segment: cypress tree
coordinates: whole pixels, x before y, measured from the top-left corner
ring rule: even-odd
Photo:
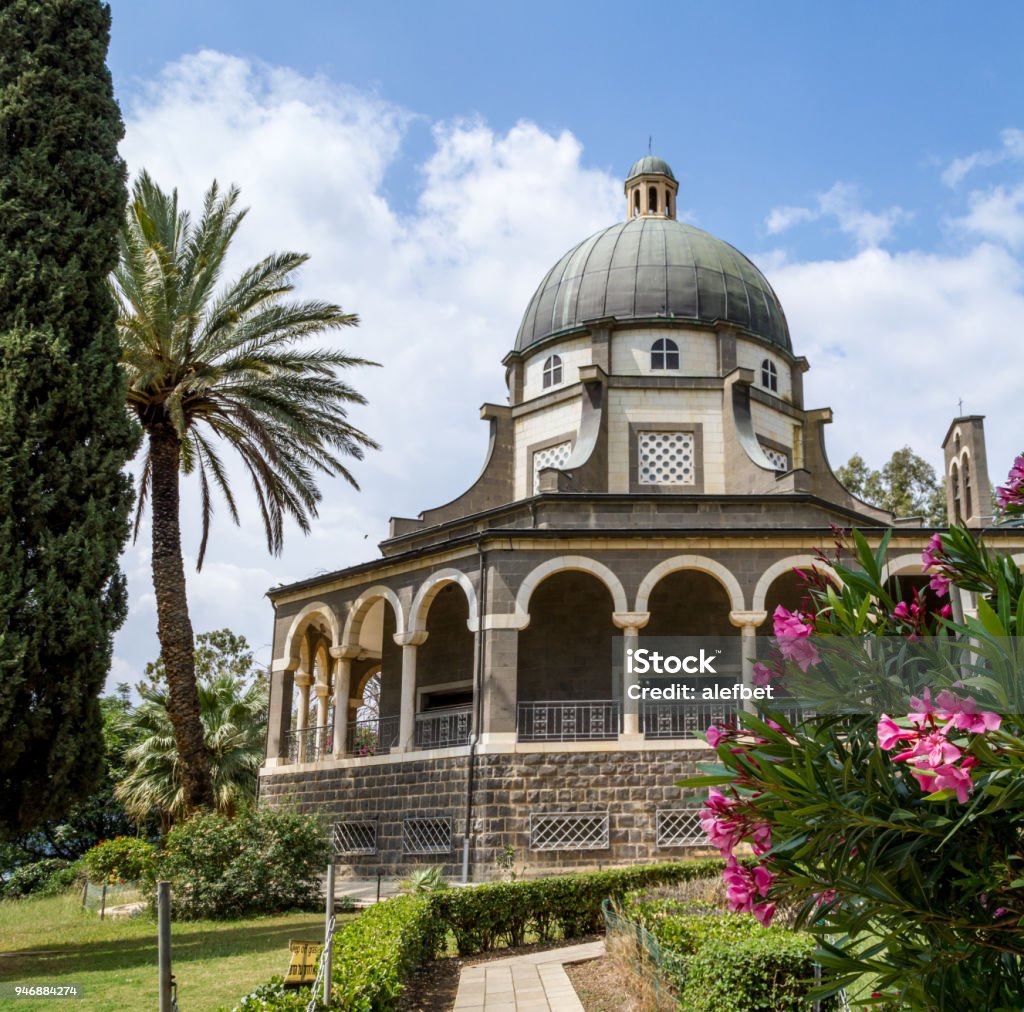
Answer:
[[[126,200],[124,168],[116,149],[124,130],[105,63],[110,28],[110,9],[97,0],[0,0],[0,837],[13,835],[61,815],[95,786],[103,771],[104,748],[99,697],[110,666],[113,633],[126,617],[126,591],[117,560],[127,536],[132,492],[123,470],[138,440],[126,410],[114,310],[106,278],[117,262],[117,235]]]

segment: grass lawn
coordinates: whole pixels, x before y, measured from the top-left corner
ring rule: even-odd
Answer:
[[[135,918],[100,921],[97,914],[80,910],[80,894],[0,902],[0,982],[74,984],[85,990],[83,999],[0,999],[1,1012],[27,1012],[31,1009],[61,1009],[67,1011],[154,1009],[158,1008],[156,922],[145,914]],[[178,999],[183,1012],[213,1012],[222,1006],[230,1009],[238,999],[275,974],[283,975],[288,966],[288,939],[320,939],[323,933],[323,914],[295,913],[280,916],[225,922],[177,922],[172,924],[172,969],[178,984]]]

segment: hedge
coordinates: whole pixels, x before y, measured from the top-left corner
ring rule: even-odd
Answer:
[[[719,860],[659,864],[517,882],[492,884],[389,899],[373,906],[339,931],[334,941],[332,1007],[349,1012],[385,1012],[394,1008],[404,985],[421,966],[441,952],[448,932],[452,932],[461,955],[484,951],[506,944],[521,945],[529,931],[543,941],[559,936],[570,938],[600,930],[602,922],[600,903],[607,897],[623,898],[628,891],[656,885],[711,877],[720,873],[723,863]],[[265,985],[244,999],[238,1012],[256,1012],[299,1008],[297,997],[274,985]]]
[[[812,1009],[813,1003],[806,995],[814,986],[814,955],[817,943],[810,934],[779,927],[763,927],[749,914],[730,914],[711,912],[687,912],[688,905],[632,899],[623,908],[624,916],[642,924],[661,944],[661,972],[688,1012],[795,1012]],[[838,1009],[837,998],[822,1000],[821,1010]]]

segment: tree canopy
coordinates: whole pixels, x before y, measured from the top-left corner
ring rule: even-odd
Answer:
[[[889,510],[899,518],[921,516],[929,526],[944,526],[947,522],[947,512],[945,490],[931,466],[907,445],[893,453],[888,462],[879,470],[872,470],[858,453],[853,455],[845,465],[837,469],[836,476],[850,492],[872,505]]]
[[[128,533],[131,487],[122,470],[138,444],[136,430],[124,410],[124,383],[107,277],[117,262],[117,235],[125,201],[124,168],[116,150],[123,128],[105,61],[109,36],[109,9],[97,0],[9,0],[0,6],[0,339],[0,742],[0,837],[13,837],[60,817],[96,787],[104,766],[103,720],[98,699],[110,667],[113,633],[125,619],[127,594],[117,561]]]

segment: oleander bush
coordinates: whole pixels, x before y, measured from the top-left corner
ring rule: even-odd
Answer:
[[[119,882],[147,881],[152,879],[154,869],[155,849],[147,840],[120,836],[113,839],[100,842],[85,853],[80,860],[81,865],[91,882],[113,884]]]
[[[245,809],[232,820],[218,813],[200,813],[175,826],[165,837],[162,851],[157,856],[156,876],[171,882],[172,914],[179,919],[224,919],[320,908],[323,875],[328,859],[327,834],[320,818],[279,809]]]

